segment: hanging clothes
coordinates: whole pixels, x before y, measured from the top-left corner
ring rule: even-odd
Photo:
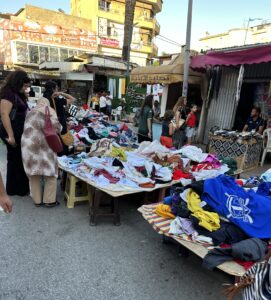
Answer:
[[[117,79],[119,80],[118,93],[118,99],[121,99],[122,97],[122,79],[121,78]]]

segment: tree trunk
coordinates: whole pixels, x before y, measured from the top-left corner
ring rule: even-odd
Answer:
[[[128,61],[129,55],[129,50],[132,38],[133,25],[134,21],[134,14],[135,10],[136,0],[126,0],[125,3],[125,14],[124,33],[123,48],[122,53],[122,57],[124,61]]]

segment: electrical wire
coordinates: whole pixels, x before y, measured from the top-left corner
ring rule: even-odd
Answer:
[[[160,34],[158,36],[165,39],[169,41],[177,44],[181,46],[183,46],[177,42],[166,37]]]

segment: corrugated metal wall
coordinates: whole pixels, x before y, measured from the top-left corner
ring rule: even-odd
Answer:
[[[245,65],[244,81],[246,79],[266,79],[270,80],[271,76],[271,63],[269,62],[270,63],[265,63],[249,65]]]
[[[221,128],[228,128],[230,129],[233,125],[236,109],[235,95],[236,93],[238,76],[239,72],[239,68],[222,68],[222,75],[219,93],[217,99],[212,99],[208,109],[208,113],[205,131],[204,139],[204,143],[208,143],[208,138],[209,130],[214,126],[218,126]]]

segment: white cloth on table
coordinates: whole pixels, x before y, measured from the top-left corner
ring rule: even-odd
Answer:
[[[266,182],[271,182],[271,169],[268,169],[267,171],[263,173],[260,177],[262,179]]]
[[[196,181],[209,179],[214,178],[220,175],[224,174],[230,170],[227,165],[223,165],[219,168],[221,169],[203,170],[203,169],[197,172],[192,172],[192,175],[195,177]]]
[[[152,142],[142,142],[137,150],[137,152],[142,154],[145,155],[150,155],[156,153],[168,153],[170,152],[169,149],[160,144],[160,142],[156,140]]]
[[[193,161],[198,162],[202,162],[206,159],[208,155],[207,153],[203,153],[203,151],[199,148],[195,146],[184,146],[184,147],[178,150],[172,152],[175,154],[179,153],[185,156]]]
[[[196,233],[196,230],[195,230],[191,221],[191,220],[179,217],[177,217],[171,222],[170,227],[169,234],[178,235],[186,234],[190,236],[191,235]]]
[[[130,162],[128,163],[135,167],[139,167],[144,166],[147,159],[145,159],[147,158],[140,155],[139,154],[134,152],[126,151],[125,153],[127,157],[127,161]]]

